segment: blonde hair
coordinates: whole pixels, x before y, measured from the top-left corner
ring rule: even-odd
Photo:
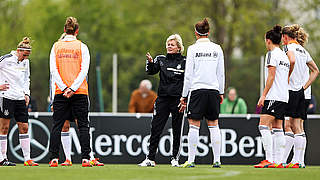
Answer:
[[[298,43],[302,46],[304,46],[308,41],[309,34],[307,33],[306,32],[301,26],[300,29],[299,29],[297,38],[296,38]]]
[[[286,34],[287,35],[291,38],[296,39],[298,36],[298,32],[300,28],[300,25],[296,24],[292,24],[294,25],[288,25],[284,27],[283,26],[282,33],[282,34]]]
[[[167,38],[166,43],[166,47],[167,49],[167,45],[169,41],[174,40],[176,41],[178,48],[180,48],[180,53],[183,53],[184,49],[184,48],[181,36],[178,34],[175,34],[171,35]]]
[[[17,49],[20,50],[27,50],[31,51],[32,47],[31,44],[30,46],[31,41],[29,37],[24,37],[22,41],[18,44]]]
[[[66,20],[64,27],[65,29],[66,34],[70,34],[74,35],[77,30],[78,30],[79,26],[79,25],[76,18],[74,17],[68,17]]]

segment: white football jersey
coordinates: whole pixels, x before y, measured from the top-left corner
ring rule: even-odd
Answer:
[[[291,43],[285,46],[284,47],[284,51],[287,53],[289,51],[293,52],[295,57],[295,63],[292,74],[291,74],[289,82],[289,90],[297,91],[301,89],[305,84],[306,80],[305,81],[306,71],[309,73],[309,72],[306,68],[306,64],[312,61],[312,59],[310,55],[300,44],[295,43]]]
[[[266,54],[265,63],[265,83],[266,83],[268,75],[268,67],[271,66],[276,67],[275,79],[267,95],[265,100],[274,100],[278,101],[285,102],[287,103],[289,99],[289,91],[288,78],[290,66],[290,62],[284,51],[283,51],[279,48],[277,47],[270,51]]]
[[[9,84],[9,88],[5,91],[0,91],[0,97],[4,97],[8,99],[15,100],[23,100],[25,99],[25,95],[29,95],[30,97],[30,74],[29,61],[30,60],[26,59],[22,61],[18,61],[18,58],[16,54],[16,51],[11,51],[11,53],[0,57],[0,84]]]
[[[194,90],[201,89],[211,89],[218,90],[220,94],[224,94],[225,79],[224,66],[224,57],[222,49],[219,45],[212,42],[207,38],[199,38],[194,45],[189,46],[187,53],[186,65],[185,72],[184,85],[182,95],[182,97],[187,97],[188,93]]]

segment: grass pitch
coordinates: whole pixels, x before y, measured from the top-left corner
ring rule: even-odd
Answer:
[[[152,180],[163,179],[168,180],[172,179],[179,180],[201,180],[212,179],[257,180],[287,180],[320,180],[320,166],[308,166],[304,169],[256,169],[251,166],[245,165],[223,165],[221,169],[212,168],[208,165],[198,165],[194,168],[175,168],[168,165],[158,165],[155,167],[139,167],[136,165],[122,165],[108,164],[103,167],[82,168],[80,164],[75,164],[71,167],[65,167],[49,168],[47,164],[42,164],[38,167],[25,167],[21,164],[19,164],[15,167],[0,167],[0,180],[60,180],[64,179],[69,180],[89,180],[87,179],[96,180],[109,180],[114,179],[119,180],[123,179],[128,180]]]

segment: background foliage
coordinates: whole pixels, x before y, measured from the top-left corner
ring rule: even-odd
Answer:
[[[238,94],[247,101],[249,112],[254,112],[256,103],[259,97],[259,77],[260,57],[266,53],[264,42],[264,33],[276,24],[288,24],[295,23],[302,24],[310,35],[310,42],[307,47],[318,64],[319,30],[319,19],[320,0],[295,1],[289,0],[180,0],[173,1],[165,0],[150,1],[146,0],[133,1],[127,0],[118,1],[112,0],[0,0],[0,55],[5,54],[16,48],[17,43],[25,36],[30,36],[33,40],[33,51],[31,57],[31,87],[32,97],[37,100],[39,111],[46,111],[47,107],[49,72],[49,53],[53,43],[58,39],[63,32],[63,27],[66,17],[71,16],[77,17],[80,24],[80,33],[78,38],[89,46],[91,57],[91,63],[89,75],[91,110],[96,112],[99,108],[96,96],[97,92],[96,83],[96,54],[101,53],[101,69],[104,105],[106,111],[112,111],[112,54],[117,53],[119,65],[118,86],[118,111],[126,112],[131,92],[137,87],[142,79],[149,78],[153,83],[153,89],[157,91],[158,81],[158,76],[148,76],[144,73],[145,65],[145,54],[148,50],[152,55],[165,54],[165,40],[170,34],[179,33],[183,38],[185,49],[195,41],[193,26],[196,22],[206,17],[210,17],[211,27],[211,33],[210,38],[215,42],[222,45],[225,54],[226,74],[227,86],[235,86],[238,90]],[[318,81],[313,85],[313,93],[320,98],[319,89],[320,85]],[[291,11],[294,7],[298,11]]]

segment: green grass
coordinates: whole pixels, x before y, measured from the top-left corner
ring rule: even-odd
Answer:
[[[103,167],[82,168],[79,164],[75,164],[71,167],[65,167],[49,168],[47,164],[42,164],[38,167],[25,167],[21,164],[18,164],[17,167],[0,167],[0,180],[26,180],[30,179],[35,180],[73,180],[71,179],[80,180],[107,180],[114,179],[118,180],[122,179],[129,180],[142,180],[146,179],[151,180],[161,179],[168,180],[172,179],[179,180],[188,180],[223,179],[232,179],[237,180],[241,179],[248,180],[296,180],[294,179],[305,180],[320,179],[320,166],[308,166],[304,169],[255,169],[251,166],[243,165],[224,165],[219,169],[215,169],[208,165],[198,165],[194,168],[174,168],[167,165],[158,165],[154,168],[150,167],[139,167],[136,165],[120,165],[108,164]]]

